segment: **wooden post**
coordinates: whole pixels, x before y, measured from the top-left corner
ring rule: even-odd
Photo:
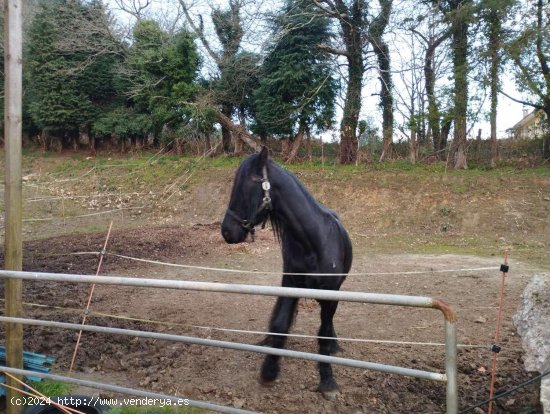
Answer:
[[[5,77],[4,82],[5,100],[4,104],[5,168],[5,270],[22,270],[22,170],[21,166],[22,148],[22,7],[21,0],[4,0],[4,55]],[[23,329],[22,324],[6,323],[6,354],[7,366],[15,368],[22,368],[23,338]],[[7,316],[16,317],[22,317],[22,280],[8,279],[5,282],[5,312]],[[8,389],[7,404],[7,414],[18,414],[22,412],[23,406],[10,403],[13,398],[21,395]],[[10,378],[6,383],[13,387],[19,387],[16,381]]]

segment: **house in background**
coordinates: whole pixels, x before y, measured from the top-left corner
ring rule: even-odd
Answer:
[[[524,108],[523,111],[523,118],[513,126],[507,130],[510,138],[519,139],[528,139],[541,137],[544,133],[544,125],[546,121],[546,115],[544,111],[540,110],[534,110],[530,113],[528,109]]]

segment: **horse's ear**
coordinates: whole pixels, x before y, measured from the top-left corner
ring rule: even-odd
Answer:
[[[260,154],[260,162],[261,166],[263,166],[267,164],[267,161],[269,156],[269,152],[267,146],[262,146],[262,148]]]

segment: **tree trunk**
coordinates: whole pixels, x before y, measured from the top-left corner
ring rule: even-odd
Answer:
[[[305,129],[306,137],[306,147],[308,160],[311,162],[313,160],[312,151],[312,145],[311,132],[309,126],[306,126],[306,131]]]
[[[340,162],[343,164],[352,164],[356,162],[358,141],[357,136],[357,128],[361,104],[361,96],[363,72],[363,64],[360,50],[353,55],[348,57],[348,72],[349,76],[340,130]]]
[[[447,31],[436,39],[430,38],[427,42],[427,46],[425,54],[424,65],[425,88],[428,101],[428,123],[432,136],[433,147],[436,157],[440,160],[445,160],[446,135],[445,138],[441,130],[443,122],[435,94],[435,83],[436,81],[434,65],[435,53],[438,46],[450,36],[451,32]]]
[[[451,127],[453,123],[453,120],[449,118],[445,119],[444,118],[443,124],[441,130],[441,151],[440,149],[441,155],[441,160],[445,160],[446,158],[446,153],[445,155],[446,150]]]
[[[546,115],[546,119],[547,127],[549,127],[550,129],[550,98],[545,101],[544,107],[543,109]]]
[[[383,151],[379,160],[381,163],[384,159],[393,157],[393,96],[392,92],[393,86],[390,68],[390,62],[389,49],[386,43],[380,37],[379,42],[380,47],[375,48],[375,53],[377,54],[380,71],[381,93],[381,103],[383,119],[382,125],[383,145]]]
[[[237,134],[233,135],[234,139],[233,138],[234,152],[233,150],[234,155],[238,155],[243,153],[243,141],[240,134]]]
[[[96,139],[95,135],[91,134],[89,136],[89,141],[88,141],[90,153],[93,155],[97,154],[96,153]]]
[[[135,149],[138,150],[143,149],[145,145],[145,141],[143,137],[141,136],[137,137],[136,136]]]
[[[440,160],[444,160],[444,155],[442,139],[440,127],[440,115],[435,93],[435,74],[433,66],[434,64],[435,44],[432,44],[427,47],[424,66],[425,84],[426,93],[428,100],[428,124],[432,134],[433,146],[436,157]]]
[[[234,134],[239,134],[243,142],[256,151],[260,149],[260,143],[258,139],[249,133],[240,126],[233,124],[231,120],[220,111],[216,111],[218,121],[222,127],[225,127]]]
[[[232,138],[230,129],[223,125],[221,126],[222,142],[222,146],[224,154],[231,154],[231,144]],[[232,113],[232,109],[230,105],[223,105],[221,110],[224,115],[229,119],[230,119]]]
[[[237,155],[242,153],[243,151],[243,140],[240,133],[234,136],[234,154]],[[239,124],[242,130],[246,132],[246,127],[245,116],[244,112],[241,107],[241,110],[239,110]]]
[[[293,162],[297,155],[302,142],[305,130],[305,124],[302,120],[300,123],[299,129],[294,139],[291,144],[291,148],[288,157],[286,158],[286,162],[291,163]]]
[[[281,154],[284,159],[287,159],[290,153],[290,149],[291,145],[290,140],[289,138],[283,138],[280,140],[281,144]]]
[[[388,46],[384,40],[383,35],[388,24],[392,9],[392,4],[393,0],[379,0],[381,8],[380,12],[371,23],[368,34],[370,42],[377,57],[379,73],[379,77],[381,85],[380,96],[381,96],[380,105],[382,109],[383,118],[382,123],[383,150],[379,160],[381,162],[386,158],[392,158],[393,140],[393,85],[391,73],[390,55]]]
[[[547,116],[546,121],[548,126],[550,127],[550,65],[548,61],[547,49],[543,46],[545,45],[544,39],[545,33],[544,29],[545,25],[544,18],[546,15],[546,24],[548,24],[548,18],[549,18],[547,5],[545,6],[543,0],[537,0],[537,21],[536,52],[538,61],[540,65],[541,71],[544,81],[545,86],[543,96],[540,96],[543,103],[543,110]]]
[[[417,159],[418,150],[418,146],[417,133],[414,127],[411,130],[410,144],[410,148],[409,159],[412,164],[415,164]]]
[[[205,136],[205,142],[206,150],[207,152],[212,150],[211,136],[208,132]]]
[[[489,15],[489,33],[490,69],[490,131],[491,155],[490,164],[491,168],[495,168],[496,166],[498,156],[497,137],[497,127],[496,123],[497,117],[498,95],[499,83],[500,51],[500,47],[501,25],[498,10],[492,9]]]
[[[466,123],[467,119],[468,91],[468,64],[467,60],[468,52],[468,26],[466,13],[462,9],[467,6],[461,4],[454,12],[451,23],[452,35],[452,43],[454,74],[454,134],[453,145],[454,169],[467,169],[466,147],[467,141],[466,135],[467,131]]]
[[[361,99],[362,81],[365,70],[363,62],[363,49],[365,45],[366,14],[367,2],[363,0],[352,0],[348,2],[341,0],[336,0],[329,2],[314,0],[313,1],[325,15],[338,20],[341,30],[341,39],[345,48],[341,50],[324,45],[319,45],[322,49],[337,56],[344,56],[347,61],[347,86],[344,101],[343,114],[340,126],[340,161],[343,165],[356,163],[358,147],[357,127],[361,106]]]
[[[409,159],[412,164],[416,163],[418,157],[419,137],[419,117],[416,116],[416,97],[414,92],[410,96],[410,113],[409,122],[410,128],[409,155]]]
[[[40,134],[38,135],[38,139],[40,143],[42,151],[46,152],[50,150],[51,140],[48,134],[45,130],[42,130]]]
[[[173,142],[176,155],[178,155],[178,156],[183,154],[183,142],[179,139],[175,138]]]
[[[340,162],[343,164],[352,164],[356,162],[358,145],[357,130],[358,123],[361,106],[361,95],[363,74],[364,74],[362,29],[364,23],[362,2],[355,0],[349,10],[342,1],[337,1],[336,4],[340,14],[340,24],[344,40],[348,65],[348,81],[343,111],[343,115],[340,128]]]

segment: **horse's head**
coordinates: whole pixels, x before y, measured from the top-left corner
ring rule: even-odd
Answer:
[[[260,153],[252,155],[245,159],[241,164],[236,172],[228,208],[223,221],[221,229],[223,237],[227,243],[240,243],[246,240],[248,234],[254,234],[254,227],[267,219],[271,206],[270,191],[270,184],[267,177],[267,172],[268,152],[267,147],[263,147]]]

